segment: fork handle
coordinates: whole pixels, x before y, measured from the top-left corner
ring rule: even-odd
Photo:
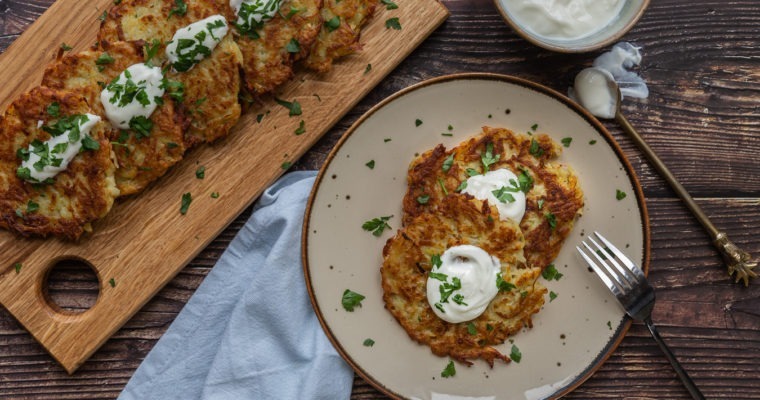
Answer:
[[[648,328],[652,336],[666,357],[688,391],[694,400],[704,400],[705,398],[701,392],[678,361],[657,330],[656,327],[652,321],[651,317],[644,319],[644,322]]]

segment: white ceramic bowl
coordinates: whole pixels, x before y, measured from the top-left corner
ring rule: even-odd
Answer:
[[[577,39],[569,40],[561,40],[542,37],[530,31],[510,14],[504,0],[494,0],[499,11],[508,24],[521,36],[537,46],[554,51],[568,53],[578,53],[596,50],[617,41],[632,28],[642,15],[649,4],[649,0],[626,0],[624,5],[616,19],[595,34]]]

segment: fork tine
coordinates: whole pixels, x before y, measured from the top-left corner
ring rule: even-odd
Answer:
[[[585,240],[582,244],[586,249],[588,253],[593,255],[597,262],[601,271],[613,281],[621,292],[626,292],[629,288],[628,282],[621,280],[621,275],[613,270],[607,263],[600,252],[591,247]]]
[[[622,296],[621,290],[619,286],[611,280],[607,273],[604,272],[594,261],[589,255],[587,255],[582,248],[576,245],[576,249],[590,267],[594,270],[596,274],[616,297]],[[581,242],[587,249],[588,247],[585,242]],[[590,253],[595,253],[589,249],[588,249]]]
[[[606,247],[610,249],[621,262],[635,275],[638,280],[644,280],[645,278],[642,270],[632,261],[626,256],[615,246],[608,240],[598,232],[595,231],[594,234],[603,242]]]
[[[614,256],[605,248],[598,243],[589,235],[588,239],[596,248],[595,253],[602,263],[612,276],[620,282],[624,290],[628,290],[632,289],[636,282],[636,279],[629,270],[625,269],[616,261]]]

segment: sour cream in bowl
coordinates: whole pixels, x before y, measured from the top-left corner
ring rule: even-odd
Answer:
[[[494,0],[500,12],[509,25],[520,35],[527,40],[539,46],[550,50],[562,52],[584,52],[598,49],[616,41],[632,28],[641,16],[648,5],[649,0]]]

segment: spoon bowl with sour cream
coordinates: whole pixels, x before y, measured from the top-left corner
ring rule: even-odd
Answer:
[[[649,4],[649,0],[494,0],[504,19],[519,35],[536,45],[551,50],[561,52],[585,52],[598,49],[616,41],[635,25]]]

